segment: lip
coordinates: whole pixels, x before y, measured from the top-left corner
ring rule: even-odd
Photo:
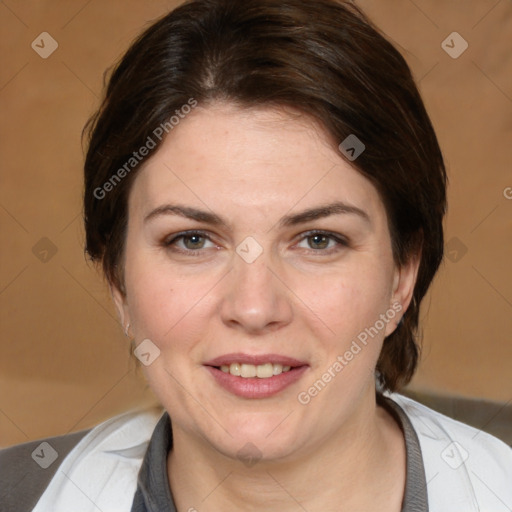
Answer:
[[[207,366],[205,367],[220,386],[229,392],[239,397],[250,399],[259,399],[271,397],[281,392],[299,379],[309,367],[303,366],[293,368],[287,372],[268,378],[245,378],[238,376],[234,376],[229,373],[225,373],[213,366]]]
[[[307,362],[298,360],[287,356],[276,354],[269,354],[253,355],[241,353],[232,353],[223,355],[204,363],[205,366],[212,367],[219,367],[223,365],[228,365],[232,363],[259,365],[265,364],[267,363],[280,364],[284,366],[291,366],[292,368],[299,367],[308,366]]]
[[[254,355],[239,353],[233,353],[220,356],[205,363],[204,366],[207,369],[218,385],[236,396],[249,399],[259,399],[271,397],[283,391],[301,378],[304,373],[310,367],[307,363],[290,357],[277,354],[268,354]],[[267,363],[279,364],[292,367],[289,371],[267,378],[245,378],[221,371],[220,366],[235,363],[246,364],[259,365]]]

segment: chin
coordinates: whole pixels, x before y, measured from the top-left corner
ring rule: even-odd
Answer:
[[[295,428],[289,425],[283,429],[283,414],[269,415],[265,421],[249,421],[246,414],[243,420],[243,425],[233,421],[225,425],[231,436],[222,431],[221,439],[211,440],[216,449],[225,455],[233,459],[237,459],[243,462],[256,460],[267,461],[279,460],[290,455],[296,450],[299,443],[297,436],[293,434]]]

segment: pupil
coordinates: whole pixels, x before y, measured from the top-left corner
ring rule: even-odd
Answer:
[[[314,235],[313,237],[312,235],[313,245],[314,245],[318,246],[315,248],[320,248],[318,247],[319,245],[321,249],[322,248],[326,247],[327,243],[327,237],[324,235]]]
[[[202,237],[199,235],[189,235],[185,240],[188,248],[196,248],[202,244],[200,242]],[[193,247],[188,247],[191,246]]]

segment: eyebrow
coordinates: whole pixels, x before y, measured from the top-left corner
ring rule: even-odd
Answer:
[[[334,215],[346,214],[355,215],[367,222],[371,223],[369,215],[363,210],[359,208],[340,201],[308,209],[296,214],[287,215],[281,218],[278,223],[278,227],[288,227],[298,225]],[[211,225],[228,228],[230,223],[214,213],[190,207],[178,205],[165,204],[154,209],[143,218],[145,223],[156,217],[164,215],[175,215]]]
[[[357,207],[339,201],[332,203],[312,208],[296,214],[284,216],[279,222],[279,227],[289,227],[327,217],[334,215],[345,214],[349,214],[358,216],[367,222],[371,224],[369,215],[363,210]]]

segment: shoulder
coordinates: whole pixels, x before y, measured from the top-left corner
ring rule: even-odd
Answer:
[[[88,479],[87,485],[92,484],[98,486],[103,486],[109,469],[126,462],[136,472],[141,461],[153,430],[162,412],[162,408],[153,408],[140,411],[132,411],[112,418],[91,429],[71,434],[33,441],[0,450],[0,500],[7,510],[14,510],[18,512],[33,510],[66,510],[70,502],[65,487],[71,473],[77,478]],[[103,465],[103,471],[94,471],[95,478],[90,477],[92,468],[98,463]],[[67,496],[67,505],[58,503],[61,499],[58,495]]]
[[[445,511],[457,504],[464,504],[468,510],[512,510],[512,448],[494,436],[437,412],[416,401],[396,393],[386,394],[401,407],[410,420],[416,432],[421,448],[432,511]]]
[[[85,430],[80,432],[23,443],[0,450],[0,501],[7,506],[7,510],[31,510],[65,457],[80,440],[91,431]]]
[[[449,439],[455,441],[464,442],[468,449],[479,449],[483,447],[488,454],[498,459],[502,457],[512,463],[512,448],[497,438],[481,430],[454,419],[430,408],[412,399],[396,393],[387,395],[393,400],[400,405],[420,433],[425,436],[436,439],[436,438]]]

